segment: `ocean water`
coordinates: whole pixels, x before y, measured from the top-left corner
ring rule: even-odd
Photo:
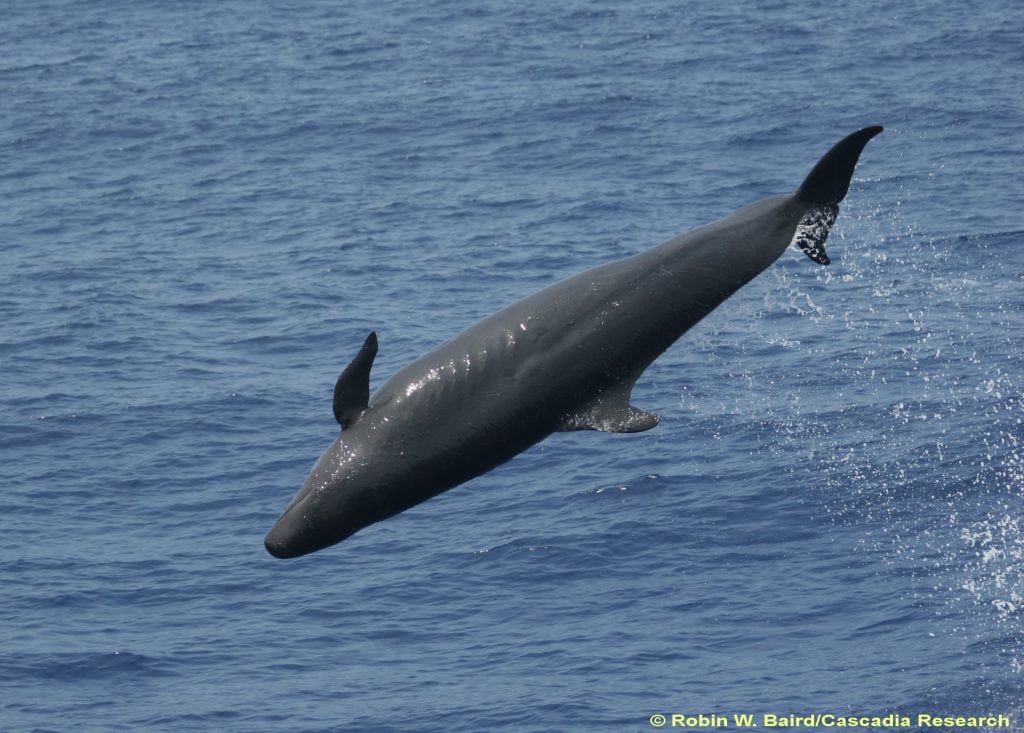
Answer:
[[[1009,715],[1007,730],[1024,730],[1024,238],[1019,181],[1024,152],[1024,6],[1007,0],[958,4],[864,2],[803,8],[777,2],[695,3],[303,2],[7,2],[0,25],[0,517],[0,731],[650,731],[652,714]],[[824,269],[793,250],[689,333],[640,378],[633,403],[663,416],[659,428],[639,435],[559,434],[492,472],[319,553],[289,562],[270,558],[261,540],[337,430],[329,407],[333,382],[371,329],[382,341],[371,385],[483,316],[570,273],[643,250],[764,196],[792,191],[822,153],[845,133],[872,123],[888,128],[867,146],[828,246],[834,264]]]

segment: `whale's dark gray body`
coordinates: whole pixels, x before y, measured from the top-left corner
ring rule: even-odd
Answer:
[[[658,417],[629,405],[630,392],[637,378],[658,356],[713,309],[775,261],[795,240],[814,261],[829,264],[823,246],[864,145],[883,128],[870,126],[841,140],[820,160],[795,194],[765,199],[745,207],[725,219],[676,238],[643,253],[586,271],[554,284],[491,315],[404,368],[369,396],[369,373],[378,345],[373,333],[335,385],[334,412],[343,430],[318,460],[306,482],[264,540],[269,552],[278,557],[297,557],[340,542],[362,528],[400,512],[496,467],[556,431],[586,429],[636,433],[656,426]]]

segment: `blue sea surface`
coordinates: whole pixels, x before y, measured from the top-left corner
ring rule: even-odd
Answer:
[[[859,715],[916,714],[1011,716],[1010,730],[1024,730],[1024,235],[1020,173],[1024,157],[1024,6],[1020,2],[796,4],[776,2],[408,2],[14,2],[0,20],[0,713],[0,731],[652,731],[651,716],[735,714]],[[641,251],[765,196],[793,191],[820,156],[844,134],[873,123],[887,127],[865,150],[828,245],[833,265],[822,269],[795,249],[693,329],[640,378],[632,402],[663,417],[658,429],[635,435],[558,433],[504,466],[319,553],[287,562],[269,557],[261,541],[337,431],[329,402],[334,381],[372,329],[381,339],[370,386],[494,310],[574,272]]]

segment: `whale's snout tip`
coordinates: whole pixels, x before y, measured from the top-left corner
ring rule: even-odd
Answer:
[[[265,538],[264,543],[265,547],[269,554],[280,559],[284,559],[289,557],[285,546],[275,541],[274,541],[269,535]]]
[[[347,537],[350,532],[340,535],[335,532],[324,533],[315,531],[304,525],[297,526],[290,516],[286,513],[268,533],[264,540],[264,545],[269,554],[276,558],[283,559],[297,558],[312,553],[336,543]]]
[[[288,541],[282,537],[276,526],[266,536],[264,540],[265,547],[269,554],[276,558],[283,559],[287,559],[297,557],[305,553],[302,552],[296,552]]]

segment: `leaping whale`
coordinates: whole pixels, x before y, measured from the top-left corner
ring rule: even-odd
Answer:
[[[837,143],[816,164],[795,193],[754,202],[722,220],[677,237],[648,251],[571,276],[500,310],[401,369],[370,396],[369,375],[379,344],[372,332],[334,385],[333,412],[342,430],[314,466],[305,483],[266,536],[265,548],[277,558],[294,558],[334,545],[369,525],[392,516],[489,471],[557,431],[586,430],[639,433],[657,426],[660,417],[630,404],[630,393],[637,379],[658,356],[722,302],[774,262],[793,242],[818,264],[830,264],[824,245],[863,148],[883,127],[873,126],[854,132]]]

